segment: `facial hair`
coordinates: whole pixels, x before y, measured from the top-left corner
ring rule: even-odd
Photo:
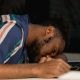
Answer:
[[[30,44],[27,48],[28,55],[29,59],[29,63],[37,63],[39,60],[41,56],[40,53],[41,47],[46,43],[42,40],[36,40]]]

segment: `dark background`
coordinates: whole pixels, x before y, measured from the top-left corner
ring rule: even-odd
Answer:
[[[55,14],[60,15],[62,15],[64,19],[65,20],[66,20],[69,27],[69,33],[68,31],[69,35],[68,34],[69,38],[69,41],[70,39],[68,46],[68,48],[64,50],[67,52],[80,52],[80,0],[36,0],[32,1],[34,0],[29,0],[28,2],[28,6],[30,7],[27,7],[30,13],[29,12],[30,18],[32,21],[37,21],[37,20],[39,21],[44,20],[49,17],[54,17]]]
[[[30,21],[34,23],[35,22],[39,22],[43,20],[46,20],[48,18],[54,17],[55,13],[57,15],[62,15],[64,20],[66,20],[69,27],[69,33],[68,31],[69,41],[70,39],[68,47],[65,51],[70,52],[80,52],[80,41],[79,43],[80,39],[80,33],[79,35],[80,29],[80,0],[0,0],[0,14],[9,13],[14,13],[25,14],[23,13],[27,14],[25,13],[29,14],[30,20]]]

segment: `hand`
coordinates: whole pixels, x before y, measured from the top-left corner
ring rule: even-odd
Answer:
[[[48,54],[47,56],[41,57],[39,62],[37,63],[44,63],[45,62],[54,60],[54,58],[51,58]]]
[[[37,72],[36,75],[37,73],[37,77],[46,78],[58,77],[58,76],[67,72],[70,70],[70,66],[62,60],[60,59],[57,59],[43,63],[38,64],[38,66],[37,66],[35,71]]]
[[[51,61],[55,59],[61,59],[65,61],[66,62],[68,62],[68,60],[66,56],[64,55],[66,54],[62,54],[54,57],[50,57],[52,56],[48,55],[41,57],[38,63],[43,63],[49,61]]]

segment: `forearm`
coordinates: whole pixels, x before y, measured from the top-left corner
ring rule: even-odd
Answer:
[[[33,77],[46,78],[50,78],[57,77],[62,74],[69,71],[70,67],[69,65],[62,60],[60,59],[54,59],[54,60],[43,63],[37,64],[6,64],[0,65],[0,79],[3,79],[1,78],[6,79],[15,79],[20,78],[18,79],[23,78]]]
[[[35,77],[35,74],[33,70],[35,69],[36,64],[1,64],[0,67],[0,78],[24,78],[31,77]]]

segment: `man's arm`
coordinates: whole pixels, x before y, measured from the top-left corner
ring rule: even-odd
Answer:
[[[50,61],[44,63],[34,64],[0,64],[0,80],[1,78],[8,79],[21,78],[36,77],[49,78],[56,77],[68,71],[69,71],[70,67],[70,66],[63,61],[64,60],[57,59],[56,60]]]
[[[35,66],[37,65],[35,64],[0,64],[0,78],[21,78],[32,77],[36,76],[34,74],[34,70],[33,72]]]

